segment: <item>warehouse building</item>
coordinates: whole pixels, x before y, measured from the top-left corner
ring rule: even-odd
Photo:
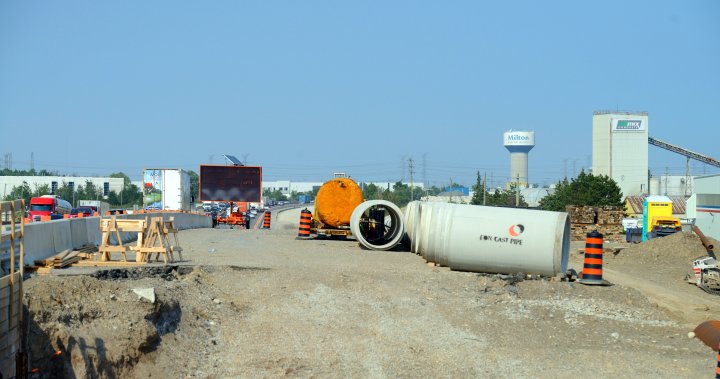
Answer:
[[[688,218],[695,218],[695,224],[702,230],[704,234],[720,241],[720,173],[715,175],[701,176],[696,177],[694,182],[695,192],[688,200]]]
[[[124,178],[96,177],[60,176],[0,176],[0,193],[3,198],[12,194],[13,187],[20,187],[26,182],[32,191],[43,186],[47,185],[50,190],[50,194],[54,194],[56,190],[64,185],[76,188],[79,186],[86,186],[86,182],[91,182],[94,186],[102,191],[103,196],[107,196],[111,190],[117,193],[123,191],[124,182]]]

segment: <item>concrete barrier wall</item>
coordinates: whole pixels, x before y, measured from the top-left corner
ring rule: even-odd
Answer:
[[[30,265],[34,264],[34,260],[45,259],[64,250],[78,248],[89,244],[99,245],[101,237],[99,217],[88,217],[84,218],[69,219],[30,223],[25,225],[24,247],[26,264]],[[149,213],[151,214],[117,215],[117,219],[141,219],[153,217],[162,217],[165,221],[174,216],[176,228],[181,229],[208,228],[212,227],[212,220],[209,216],[181,213]],[[137,233],[120,233],[124,243],[131,242],[137,238]],[[111,239],[111,243],[117,244],[114,235]]]

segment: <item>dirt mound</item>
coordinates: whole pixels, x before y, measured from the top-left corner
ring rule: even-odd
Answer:
[[[651,239],[646,242],[638,244],[634,244],[616,254],[615,259],[620,260],[628,259],[638,263],[654,263],[660,260],[667,259],[675,261],[679,259],[689,261],[700,256],[707,255],[706,250],[703,246],[699,238],[694,233],[677,233],[661,238]]]

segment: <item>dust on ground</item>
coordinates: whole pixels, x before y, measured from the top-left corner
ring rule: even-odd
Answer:
[[[605,288],[543,279],[527,280],[525,275],[492,275],[452,271],[439,267],[429,267],[420,257],[407,252],[378,252],[363,250],[352,240],[296,240],[296,218],[275,217],[273,230],[201,229],[180,232],[186,261],[175,267],[104,271],[91,275],[34,277],[26,281],[26,300],[32,319],[32,367],[39,368],[36,377],[49,377],[60,372],[67,377],[190,377],[213,378],[236,377],[553,377],[591,373],[597,378],[692,378],[712,376],[716,355],[698,341],[686,337],[696,321],[719,314],[713,309],[684,312],[681,304],[659,302],[656,292],[624,285],[622,280],[663,284],[664,291],[685,298],[717,304],[718,299],[683,281],[690,260],[702,254],[693,236],[676,235],[606,255],[608,278],[616,284]],[[155,303],[141,297],[132,290],[153,288]],[[572,252],[571,266],[580,272],[583,255]],[[672,247],[672,253],[663,254],[665,244]]]

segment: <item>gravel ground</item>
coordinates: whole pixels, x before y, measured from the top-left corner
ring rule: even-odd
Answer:
[[[272,230],[202,229],[180,232],[185,260],[175,272],[105,273],[97,277],[48,275],[27,280],[26,297],[37,330],[38,351],[46,353],[65,348],[59,362],[36,356],[32,364],[43,369],[36,377],[49,377],[58,370],[75,377],[366,377],[450,377],[521,378],[588,375],[598,378],[687,378],[712,377],[717,355],[687,334],[699,321],[717,315],[717,299],[683,282],[678,273],[687,271],[690,252],[667,255],[637,246],[606,256],[607,276],[615,285],[607,287],[589,287],[574,283],[451,271],[445,268],[428,266],[420,257],[403,251],[379,252],[363,250],[352,240],[295,240],[299,210],[274,214]],[[158,297],[153,305],[135,295],[134,288],[154,288]],[[571,265],[580,272],[583,256],[573,251]],[[86,349],[65,342],[82,335]],[[663,243],[691,246],[690,240],[674,241],[671,236]],[[82,273],[69,268],[64,274]]]

